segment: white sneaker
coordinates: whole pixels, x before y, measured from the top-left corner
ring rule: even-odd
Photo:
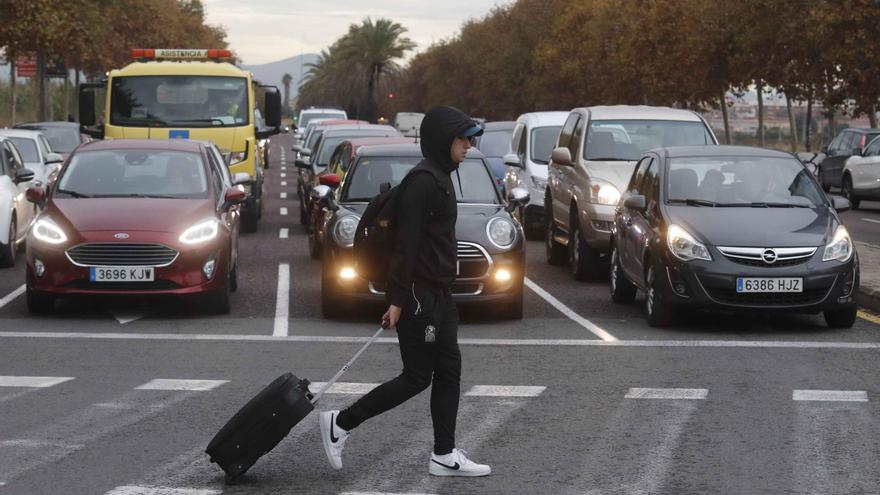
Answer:
[[[490,466],[476,463],[468,459],[465,451],[458,449],[453,449],[452,453],[440,456],[432,453],[429,465],[429,471],[431,475],[438,476],[458,476],[473,477],[486,476],[492,473]]]
[[[320,413],[319,420],[323,446],[329,462],[334,469],[338,470],[342,469],[341,454],[346,440],[350,433],[336,425],[336,419],[339,412],[337,409]]]

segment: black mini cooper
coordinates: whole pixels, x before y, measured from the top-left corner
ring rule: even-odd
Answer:
[[[524,268],[524,238],[522,228],[509,212],[528,201],[528,192],[518,188],[511,190],[506,202],[496,187],[485,157],[473,148],[459,167],[460,178],[452,176],[459,204],[456,234],[458,245],[458,276],[452,287],[453,297],[459,302],[485,306],[488,311],[503,318],[522,319]],[[316,226],[318,235],[323,235],[322,308],[325,317],[333,317],[350,311],[357,302],[384,301],[384,287],[360,277],[354,268],[351,250],[357,225],[370,199],[379,193],[382,183],[399,184],[406,174],[422,160],[421,148],[416,144],[361,146],[354,162],[337,191],[326,185],[316,187],[312,193],[313,199],[327,210],[323,224]]]
[[[859,283],[859,264],[852,240],[837,214],[850,208],[847,199],[826,197],[811,172],[791,154],[756,148],[728,146],[667,148],[650,151],[639,161],[616,212],[612,234],[610,288],[614,303],[632,302],[638,287],[645,291],[648,322],[654,327],[669,324],[676,309],[705,308],[766,312],[823,313],[828,327],[852,327],[858,310],[854,295]]]

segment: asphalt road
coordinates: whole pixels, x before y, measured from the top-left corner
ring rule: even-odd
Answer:
[[[290,147],[292,136],[273,137],[266,189],[266,208],[259,232],[241,238],[240,280],[230,316],[206,316],[194,305],[179,301],[99,301],[68,303],[52,317],[31,317],[18,290],[24,279],[24,259],[0,273],[0,494],[147,494],[188,495],[269,493],[522,494],[851,494],[880,492],[880,423],[879,418],[880,326],[862,319],[850,330],[828,330],[820,316],[746,317],[724,314],[696,315],[662,331],[645,325],[641,304],[612,305],[605,282],[578,283],[563,268],[546,265],[541,242],[529,242],[526,274],[530,281],[523,321],[491,321],[477,309],[464,310],[460,334],[464,363],[458,442],[475,460],[493,465],[493,476],[481,479],[437,479],[426,474],[432,438],[427,393],[363,425],[350,437],[339,473],[328,467],[319,439],[316,414],[308,418],[234,487],[224,487],[220,471],[202,453],[210,438],[240,405],[276,376],[288,370],[316,382],[328,379],[376,328],[382,308],[367,308],[358,319],[324,320],[320,313],[320,263],[309,258],[304,230],[298,223],[293,161],[282,170],[282,149]],[[343,379],[347,384],[324,397],[322,409],[344,407],[363,390],[393,376],[401,369],[395,339],[389,333],[371,348]],[[854,237],[875,235],[861,218],[880,218],[869,209],[845,214]]]
[[[855,240],[875,245],[880,246],[880,202],[868,201],[863,201],[860,206],[859,210],[846,212],[842,214],[842,219],[847,228]]]

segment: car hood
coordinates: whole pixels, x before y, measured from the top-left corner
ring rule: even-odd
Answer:
[[[115,230],[126,231],[141,231],[174,233],[181,232],[195,223],[206,218],[215,216],[212,202],[204,199],[115,198],[64,198],[52,200],[52,205],[49,210],[49,216],[57,223],[65,223],[73,229],[81,232]]]
[[[594,180],[596,179],[607,182],[613,185],[621,192],[625,190],[631,178],[636,162],[634,161],[586,161],[585,167],[590,178]]]
[[[667,206],[669,222],[679,224],[700,240],[715,246],[748,247],[814,247],[824,245],[839,222],[827,207],[809,208],[747,208]]]

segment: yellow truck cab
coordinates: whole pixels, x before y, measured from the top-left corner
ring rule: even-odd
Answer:
[[[248,198],[242,209],[242,231],[256,232],[262,209],[262,157],[257,148],[257,142],[279,132],[281,124],[281,98],[276,86],[258,86],[251,73],[225,61],[233,58],[230,50],[176,49],[132,49],[132,57],[136,60],[123,68],[110,71],[105,80],[81,85],[79,97],[80,121],[83,132],[99,139],[196,139],[213,141],[225,155],[231,173],[246,172],[252,180],[246,185]],[[95,107],[96,95],[101,89],[104,93],[103,118],[97,122]],[[264,100],[262,115],[258,108],[257,99],[262,93]]]

